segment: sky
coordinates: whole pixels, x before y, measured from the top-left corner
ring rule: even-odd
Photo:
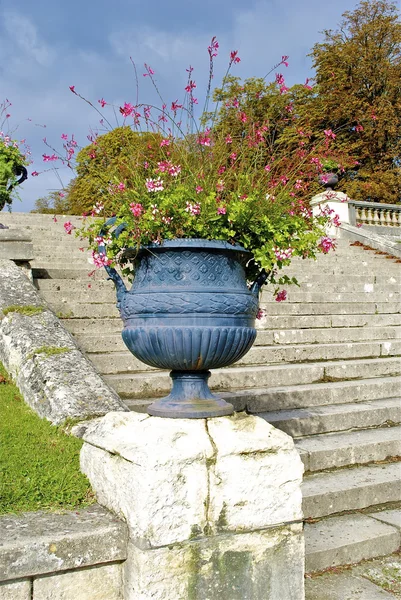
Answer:
[[[55,150],[62,150],[61,134],[73,135],[80,146],[86,146],[88,131],[98,129],[101,116],[90,106],[70,91],[71,86],[101,110],[98,100],[102,98],[117,107],[127,102],[136,103],[137,88],[130,56],[137,66],[139,85],[139,102],[157,103],[156,93],[148,77],[143,77],[145,61],[154,70],[158,88],[167,104],[183,97],[188,65],[194,67],[193,77],[197,84],[196,91],[201,105],[208,76],[208,46],[215,35],[219,43],[219,54],[216,60],[214,83],[218,84],[225,70],[231,50],[237,50],[242,62],[233,67],[233,73],[243,78],[262,77],[285,55],[289,55],[289,66],[277,69],[285,76],[287,85],[304,82],[307,77],[313,77],[311,59],[307,56],[314,43],[321,41],[323,29],[336,29],[344,11],[354,9],[357,3],[352,0],[337,0],[333,2],[314,0],[205,0],[198,2],[192,0],[114,0],[108,3],[91,0],[39,0],[0,0],[0,102],[7,98],[12,104],[3,131],[11,130],[13,139],[26,139],[31,148],[33,162],[28,169],[29,174],[39,172],[39,176],[30,176],[20,189],[21,202],[15,199],[13,207],[14,212],[27,212],[33,209],[35,200],[67,184],[73,173],[67,168],[51,169],[57,163],[44,163],[41,155],[54,153],[43,143],[43,137]],[[112,126],[116,123],[112,112],[105,112],[106,117],[112,115]]]

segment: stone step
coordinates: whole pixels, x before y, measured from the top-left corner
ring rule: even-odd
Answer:
[[[45,267],[41,265],[40,267],[32,267],[32,274],[34,279],[71,279],[88,281],[89,274],[93,271],[94,267],[88,264],[87,268],[75,268],[71,265],[70,268],[60,268],[52,266]],[[98,268],[96,271],[96,276],[107,278],[107,274]]]
[[[335,344],[303,346],[276,346],[262,347],[254,346],[243,359],[234,364],[234,368],[247,365],[272,365],[276,364],[309,363],[317,361],[348,361],[346,369],[350,377],[355,377],[362,372],[360,363],[354,363],[354,367],[349,362],[363,358],[362,365],[367,364],[367,361],[379,357],[381,361],[388,357],[401,353],[401,342],[397,341],[372,343],[367,342],[348,344]],[[121,339],[120,351],[114,352],[110,350],[114,347],[110,345],[108,350],[103,346],[94,347],[92,352],[88,352],[88,356],[102,374],[124,373],[153,370],[137,359],[127,350]],[[343,362],[335,362],[336,368],[331,369],[331,378],[344,379],[344,371],[340,371]]]
[[[384,511],[365,514],[358,513],[328,518],[315,523],[305,524],[306,573],[317,572],[342,565],[357,563],[363,560],[387,555],[397,551],[400,546],[401,511]],[[400,521],[400,525],[394,526],[394,519],[387,515],[397,513]],[[359,596],[360,600],[370,600],[371,596]],[[317,600],[323,600],[324,596],[315,598]],[[344,593],[350,593],[348,588]],[[388,520],[383,522],[380,518]],[[344,600],[348,596],[343,596]]]
[[[260,324],[258,320],[256,324],[258,330],[263,329],[277,330],[284,329],[318,329],[336,327],[376,327],[397,326],[401,325],[401,314],[391,314],[389,315],[335,315],[331,317],[323,316],[273,316],[265,317]],[[64,319],[63,324],[70,332],[78,334],[95,334],[107,331],[110,333],[121,333],[123,326],[122,320],[118,318],[100,319],[87,318],[89,319]],[[40,280],[50,282],[52,280]]]
[[[306,378],[314,373],[313,369],[307,371],[303,377],[300,370],[291,370],[285,385],[273,385],[279,377],[283,378],[286,368],[280,371],[274,367],[265,367],[264,376],[274,372],[274,380],[269,379],[268,383],[269,387],[263,387],[255,369],[249,369],[247,383],[253,383],[260,386],[240,389],[240,384],[244,385],[244,373],[241,369],[234,370],[230,377],[226,370],[221,370],[217,376],[215,370],[209,384],[212,390],[219,391],[219,395],[233,404],[236,410],[247,410],[254,414],[262,412],[293,408],[303,408],[311,406],[319,406],[327,404],[340,404],[363,401],[395,396],[399,393],[401,377],[397,376],[377,377],[364,379],[339,381],[327,383],[298,383],[293,385],[289,382],[297,376]],[[156,371],[151,373],[122,373],[102,376],[105,380],[122,398],[133,399],[143,399],[166,395],[170,390],[170,383],[167,371],[160,372]],[[221,381],[231,388],[221,391]]]
[[[351,361],[338,363],[322,362],[317,363],[284,365],[228,367],[214,370],[210,382],[211,387],[216,391],[225,391],[238,388],[251,388],[263,386],[281,386],[311,383],[333,378],[345,380],[353,378],[374,377],[382,377],[388,375],[396,375],[401,373],[401,366],[400,361],[392,359],[378,359],[380,360]],[[171,384],[170,378],[167,371],[156,370],[140,362],[132,356],[132,367],[130,371],[126,372],[121,371],[121,365],[117,359],[114,371],[110,372],[112,368],[99,369],[99,362],[93,359],[95,355],[88,355],[103,376],[117,376],[113,385],[119,393],[126,393],[133,385],[137,386],[136,376],[131,382],[130,377],[142,374],[141,381],[141,387],[151,392],[152,395],[168,394]]]
[[[346,404],[354,402],[363,402],[398,396],[401,384],[401,376],[392,376],[375,378],[291,386],[237,390],[236,392],[220,392],[221,397],[230,402],[239,410],[246,410],[253,414],[270,411],[299,408],[313,407],[332,404]]]
[[[307,475],[302,484],[304,518],[313,519],[347,511],[359,510],[388,503],[401,501],[401,462],[389,462],[389,463],[365,465],[339,469]]]
[[[115,298],[115,292],[114,287],[109,281],[107,287],[94,286],[90,291],[81,281],[81,289],[68,289],[58,290],[54,287],[46,290],[42,287],[42,294],[48,301],[87,302],[112,302]],[[333,303],[338,302],[365,302],[371,299],[376,302],[396,301],[400,299],[399,286],[386,286],[386,292],[375,291],[369,292],[338,292],[334,289],[330,289],[330,298]],[[304,287],[297,291],[289,290],[286,302],[299,303],[323,303],[325,296],[327,299],[327,293],[317,292],[309,292]],[[273,298],[272,292],[262,293],[261,302],[262,307]],[[52,272],[41,266],[37,268],[32,264],[35,278],[39,270],[42,274]],[[106,279],[105,274],[100,274],[96,273],[96,280],[101,279]],[[86,279],[88,279],[88,275],[93,269],[93,265],[88,265]]]
[[[399,314],[401,309],[401,303],[391,302],[380,303],[372,301],[373,302],[353,303],[314,303],[310,304],[306,303],[280,303],[274,302],[261,304],[269,316],[306,315],[304,316],[318,315],[322,316],[327,315],[349,315],[356,314],[360,315],[389,314]],[[115,314],[115,301],[107,303],[87,303],[83,304],[72,302],[68,304],[68,312],[73,316],[80,318],[96,318],[112,316]],[[66,302],[52,300],[48,302],[54,312],[64,312],[67,304]],[[93,285],[92,280],[85,271],[84,286]],[[103,308],[100,312],[97,307],[101,304],[109,308],[110,312]]]
[[[304,464],[306,472],[314,472],[335,467],[341,467],[353,465],[370,463],[376,461],[383,461],[392,457],[401,457],[401,426],[391,426],[393,427],[346,432],[321,434],[297,439],[295,444]]]
[[[372,343],[376,341],[383,342],[390,340],[395,342],[398,348],[401,341],[401,329],[394,327],[376,328],[345,328],[335,329],[331,328],[321,329],[281,330],[276,331],[258,330],[254,346],[242,360],[256,364],[268,362],[275,346],[302,346],[296,360],[310,360],[317,359],[316,349],[311,348],[309,354],[307,346],[339,344],[339,349],[345,350],[345,345],[356,342],[367,342]],[[78,343],[85,351],[92,352],[103,351],[118,352],[126,350],[120,333],[105,333],[103,334],[79,334],[75,336]],[[341,353],[335,358],[342,358]],[[265,347],[264,352],[259,347]]]
[[[325,433],[376,427],[380,428],[387,425],[401,424],[401,397],[398,397],[336,405],[330,405],[311,408],[273,411],[258,414],[268,422],[295,438],[302,438],[302,436],[311,436]]]

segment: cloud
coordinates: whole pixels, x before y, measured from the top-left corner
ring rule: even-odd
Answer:
[[[32,58],[40,65],[46,67],[52,64],[54,60],[54,54],[46,43],[40,39],[37,29],[31,20],[25,15],[11,11],[3,11],[3,24],[6,34],[9,38],[7,43],[14,45],[13,54],[19,53],[26,58]]]

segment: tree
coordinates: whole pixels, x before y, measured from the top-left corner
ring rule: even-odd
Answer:
[[[68,188],[64,192],[54,191],[50,192],[47,196],[39,198],[35,201],[35,208],[30,212],[34,213],[49,214],[71,214],[71,208],[70,203],[68,197]]]
[[[394,203],[401,203],[401,25],[396,5],[385,0],[363,0],[353,12],[345,12],[338,31],[324,31],[325,38],[323,42],[315,44],[312,50],[313,65],[316,70],[316,82],[314,100],[303,107],[303,118],[307,110],[309,123],[312,130],[331,130],[336,132],[336,138],[333,142],[333,149],[356,158],[353,169],[349,170],[342,184],[342,188],[352,199]]]
[[[76,170],[77,176],[72,183],[68,195],[68,201],[71,208],[71,214],[80,214],[90,212],[97,202],[101,202],[104,206],[107,213],[111,214],[118,210],[118,194],[113,194],[113,190],[122,182],[126,188],[131,186],[134,171],[146,169],[145,159],[152,155],[154,160],[161,160],[160,140],[162,136],[155,133],[137,133],[127,126],[122,126],[96,138],[92,143],[80,150],[77,156]]]

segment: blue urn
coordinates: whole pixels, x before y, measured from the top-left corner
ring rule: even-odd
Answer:
[[[154,367],[171,370],[172,390],[168,396],[156,401],[148,407],[148,413],[155,416],[175,418],[204,418],[232,414],[233,406],[213,394],[208,387],[209,369],[224,367],[236,362],[248,352],[256,338],[255,319],[258,309],[259,286],[265,281],[257,281],[248,289],[245,273],[245,264],[252,254],[239,245],[232,245],[226,242],[200,239],[176,239],[153,244],[131,253],[135,268],[135,278],[131,290],[127,290],[117,272],[113,268],[105,267],[117,288],[117,303],[124,325],[122,336],[127,347],[139,360]]]

